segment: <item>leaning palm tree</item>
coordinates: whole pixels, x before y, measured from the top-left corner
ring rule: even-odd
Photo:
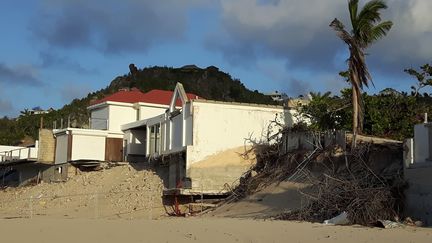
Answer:
[[[348,0],[348,6],[352,28],[350,32],[346,31],[344,26],[337,18],[332,21],[330,25],[337,33],[338,36],[348,45],[350,54],[348,61],[348,77],[352,87],[353,122],[353,131],[354,135],[361,133],[363,125],[363,114],[361,92],[364,86],[368,87],[370,81],[373,86],[372,78],[368,70],[365,59],[365,50],[372,44],[387,34],[387,33],[391,28],[393,23],[390,21],[381,21],[380,11],[387,8],[387,6],[383,0],[372,0],[366,3],[362,9],[358,12],[358,4],[359,0]]]

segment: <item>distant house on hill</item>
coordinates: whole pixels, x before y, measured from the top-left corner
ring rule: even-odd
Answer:
[[[51,112],[55,110],[52,108],[48,108],[50,109],[45,110],[38,106],[39,107],[35,107],[27,111],[29,115],[30,114],[31,115],[46,114]]]
[[[199,70],[201,69],[197,66],[193,64],[189,65],[185,65],[180,68],[182,69],[195,70]]]
[[[270,96],[273,100],[273,101],[282,102],[288,99],[288,98],[287,94],[278,92],[279,91],[275,91],[270,93],[265,93],[266,96]]]
[[[389,95],[398,96],[396,97],[402,96],[402,93],[392,88],[386,88],[379,92],[379,95],[386,96],[391,96]]]

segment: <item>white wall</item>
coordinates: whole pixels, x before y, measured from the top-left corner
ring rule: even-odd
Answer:
[[[137,155],[145,155],[146,153],[146,131],[145,129],[137,130],[133,129],[135,130],[127,130],[125,133],[124,139],[127,140],[127,149],[126,153],[128,154]]]
[[[207,156],[209,156],[225,150],[245,145],[246,139],[250,138],[260,140],[268,129],[269,122],[275,119],[276,113],[280,118],[280,122],[284,123],[285,117],[282,108],[272,108],[238,105],[215,103],[193,102],[193,146],[188,148],[187,161],[187,167],[194,163],[203,159]]]
[[[102,136],[83,135],[73,134],[72,141],[72,149],[71,160],[83,160],[81,159],[104,161],[105,159],[105,147],[106,137]]]
[[[122,125],[133,122],[137,120],[137,110],[130,106],[109,105],[109,123],[108,130],[113,131],[121,131],[121,125]]]
[[[139,111],[139,120],[142,120],[154,117],[161,114],[165,113],[165,112],[168,107],[169,106],[162,106],[160,107],[156,106],[152,106],[152,104],[139,103],[140,106]]]
[[[193,143],[193,117],[191,114],[191,107],[193,107],[189,104],[184,107],[183,117],[184,121],[185,133],[184,135],[185,139],[185,145],[192,145]]]
[[[107,122],[109,118],[109,111],[107,106],[105,106],[105,107],[92,110],[91,111],[91,129],[98,129],[103,130],[107,129]]]
[[[419,163],[426,162],[429,157],[429,128],[425,125],[427,124],[418,124],[414,126],[414,163]]]
[[[64,134],[60,135],[57,135],[56,138],[55,160],[55,164],[59,164],[67,162],[67,157],[68,139],[68,134]]]
[[[182,141],[183,139],[183,118],[182,114],[179,114],[171,119],[171,125],[172,123],[171,129],[172,127],[171,135],[172,135],[171,139],[172,139],[171,149],[175,150],[183,147]]]

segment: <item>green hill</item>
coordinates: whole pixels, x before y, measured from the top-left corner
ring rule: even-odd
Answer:
[[[181,68],[159,67],[155,67],[140,69],[134,69],[134,65],[130,67],[131,72],[127,75],[115,78],[108,88],[108,92],[112,93],[123,87],[136,87],[145,92],[155,89],[170,90],[174,90],[176,83],[181,82],[188,93],[194,93],[206,99],[252,103],[269,104],[274,104],[271,98],[262,94],[257,91],[252,91],[246,88],[240,80],[234,79],[228,74],[221,71],[216,67],[212,66],[203,69],[199,68],[194,65],[188,65]]]
[[[43,116],[43,123],[45,128],[61,127],[61,120],[64,128],[69,120],[72,127],[80,127],[88,125],[89,114],[86,108],[89,104],[91,100],[95,100],[116,92],[121,88],[129,88],[136,87],[145,92],[155,89],[169,90],[173,90],[177,82],[181,82],[184,86],[187,92],[196,94],[201,97],[214,100],[240,102],[266,104],[275,104],[270,97],[264,95],[256,90],[254,91],[249,90],[240,80],[234,79],[228,74],[221,71],[216,67],[212,66],[205,68],[199,68],[194,65],[188,65],[180,68],[164,67],[149,67],[141,69],[136,68],[132,63],[129,67],[130,71],[128,74],[116,77],[107,87],[98,91],[89,94],[85,97],[80,99],[75,99],[69,104],[67,104],[60,109],[41,115],[32,115],[25,111],[16,119],[10,119],[5,117],[0,120],[0,144],[7,145],[17,145],[21,143],[22,139],[26,136],[37,138],[41,119]]]

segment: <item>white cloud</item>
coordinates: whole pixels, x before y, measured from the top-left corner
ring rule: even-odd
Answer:
[[[213,49],[221,50],[228,57],[238,61],[242,56],[249,61],[253,58],[258,59],[262,54],[285,58],[289,66],[314,68],[315,70],[338,71],[333,61],[340,51],[347,48],[343,42],[337,38],[333,30],[329,27],[329,23],[336,17],[344,22],[349,27],[347,1],[323,0],[274,0],[270,1],[248,0],[221,0],[221,32],[226,34],[218,37],[217,41],[209,42]],[[385,72],[402,74],[404,68],[430,61],[432,56],[432,15],[430,11],[432,7],[432,0],[390,0],[386,2],[389,8],[383,11],[383,20],[393,20],[394,26],[388,35],[371,48],[368,60],[375,70]],[[366,1],[360,1],[362,5]],[[237,51],[242,47],[243,51]]]

